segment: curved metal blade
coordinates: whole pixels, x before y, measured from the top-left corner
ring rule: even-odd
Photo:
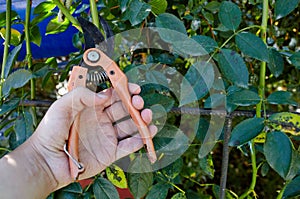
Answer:
[[[77,18],[82,28],[85,40],[85,49],[94,48],[94,47],[98,48],[110,57],[112,56],[114,47],[113,39],[107,39],[112,36],[113,36],[113,33],[110,27],[106,21],[100,16],[99,15],[99,20],[106,36],[106,39],[99,29],[91,22],[81,17]]]

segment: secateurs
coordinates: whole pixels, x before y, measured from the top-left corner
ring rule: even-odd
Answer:
[[[85,51],[83,55],[82,63],[78,66],[74,66],[68,83],[68,90],[71,90],[79,86],[86,87],[95,92],[98,92],[100,87],[103,82],[109,81],[111,86],[112,86],[119,96],[131,117],[137,127],[147,151],[147,154],[150,162],[154,163],[157,159],[153,143],[147,126],[142,119],[139,111],[134,108],[131,102],[131,96],[128,89],[128,81],[126,75],[122,72],[118,66],[109,56],[111,56],[113,52],[113,40],[108,38],[112,36],[112,32],[106,21],[100,17],[100,22],[106,35],[106,40],[98,28],[92,23],[80,17],[77,19],[81,25],[84,34],[85,42]],[[79,174],[83,172],[84,168],[79,159],[79,155],[78,146],[79,136],[74,124],[73,124],[70,130],[69,138],[65,147],[64,150],[69,157],[70,172],[73,179],[77,179]],[[75,120],[74,123],[79,122]]]

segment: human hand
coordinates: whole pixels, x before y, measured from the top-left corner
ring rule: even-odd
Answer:
[[[70,128],[74,121],[77,120],[75,128],[79,131],[79,156],[80,162],[84,164],[85,170],[79,177],[79,179],[87,178],[95,175],[117,160],[125,156],[138,150],[143,147],[143,143],[139,134],[135,134],[138,130],[131,119],[126,120],[113,125],[114,122],[123,118],[128,115],[117,95],[112,89],[96,94],[85,88],[77,88],[72,91],[58,100],[51,106],[36,130],[34,134],[30,139],[30,143],[43,158],[42,164],[47,164],[50,168],[57,183],[56,189],[64,186],[73,181],[70,175],[68,158],[63,150],[64,145],[68,139]],[[140,111],[145,103],[141,97],[136,94],[140,94],[140,87],[134,84],[129,84],[129,92],[133,95],[132,100],[133,106]],[[140,112],[143,119],[148,126],[151,122],[152,118],[152,112],[147,108]],[[157,129],[154,125],[150,125],[149,129],[153,137],[156,133]]]

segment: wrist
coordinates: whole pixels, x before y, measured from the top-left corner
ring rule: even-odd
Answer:
[[[4,156],[0,161],[0,179],[2,179],[0,190],[1,194],[4,194],[4,198],[44,198],[56,189],[57,183],[49,167],[43,159],[41,155],[36,151],[31,143],[31,140],[29,139],[12,152]]]

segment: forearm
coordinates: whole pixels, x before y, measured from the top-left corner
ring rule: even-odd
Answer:
[[[33,199],[37,199],[46,198],[48,194],[55,190],[57,183],[52,174],[48,166],[39,154],[35,150],[30,143],[30,139],[12,152],[4,156],[0,161],[0,188],[1,198],[7,199],[14,198]]]

